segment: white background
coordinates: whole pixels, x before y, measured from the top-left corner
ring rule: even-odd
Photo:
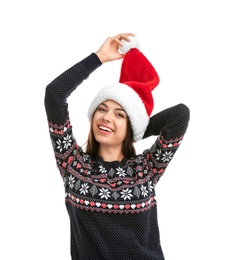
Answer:
[[[207,260],[234,259],[233,244],[234,239],[233,186],[233,129],[234,45],[233,30],[234,20],[232,2],[226,0],[168,1],[148,0],[90,1],[66,0],[14,1],[1,1],[0,10],[1,38],[0,43],[1,129],[1,183],[0,196],[1,200],[0,231],[1,244],[0,259],[7,260],[19,259],[30,260],[63,260],[70,259],[69,221],[64,202],[64,193],[62,180],[56,167],[48,131],[44,105],[44,94],[46,85],[66,69],[91,53],[96,51],[108,36],[113,36],[121,32],[134,32],[141,42],[141,50],[149,59],[158,71],[161,82],[154,92],[155,102],[154,113],[181,102],[185,103],[191,110],[191,120],[184,141],[157,187],[157,195],[162,246],[167,260]],[[86,141],[88,126],[86,112],[90,101],[98,89],[108,83],[118,81],[120,62],[105,64],[93,73],[88,80],[83,83],[69,99],[69,107],[76,138],[81,145]],[[153,140],[149,139],[136,145],[139,152],[150,145]]]

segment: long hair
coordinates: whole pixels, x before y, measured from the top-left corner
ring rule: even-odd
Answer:
[[[136,151],[134,146],[133,137],[133,133],[129,119],[127,117],[127,129],[125,138],[122,144],[122,152],[124,156],[124,157],[129,158],[136,156]],[[90,155],[91,159],[95,160],[98,154],[99,144],[96,140],[94,136],[92,128],[92,125],[93,117],[90,124],[90,131],[89,129],[88,139],[86,147],[86,152]]]

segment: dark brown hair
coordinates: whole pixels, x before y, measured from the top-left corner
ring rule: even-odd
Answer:
[[[136,152],[133,141],[133,133],[129,119],[127,117],[127,129],[126,136],[122,144],[122,152],[124,156],[124,157],[129,158],[136,156]],[[98,155],[99,144],[96,140],[94,136],[92,128],[92,125],[93,117],[90,126],[90,130],[88,135],[88,139],[86,148],[86,152],[90,155],[93,160],[95,160],[97,155]]]

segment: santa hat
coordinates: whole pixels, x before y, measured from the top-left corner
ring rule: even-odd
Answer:
[[[120,49],[121,53],[125,54],[122,63],[119,83],[115,83],[109,84],[101,89],[96,96],[89,107],[88,114],[89,120],[91,121],[93,114],[96,110],[99,104],[107,100],[113,100],[123,107],[129,118],[133,132],[133,137],[135,142],[141,140],[148,125],[150,116],[154,106],[154,102],[152,94],[152,90],[159,84],[159,78],[157,72],[149,61],[139,50],[139,43],[136,37],[130,37],[130,43],[122,39],[122,45]]]

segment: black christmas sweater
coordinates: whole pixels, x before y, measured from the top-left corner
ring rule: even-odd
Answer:
[[[73,260],[117,260],[121,259],[164,260],[160,239],[157,216],[157,205],[155,191],[155,187],[180,145],[187,128],[189,119],[189,110],[186,105],[180,104],[166,109],[152,116],[143,138],[155,135],[155,141],[150,148],[132,158],[125,158],[121,161],[107,162],[98,157],[94,160],[78,145],[73,135],[68,110],[67,98],[93,71],[99,67],[101,63],[96,54],[93,53],[70,68],[55,79],[46,87],[45,105],[49,126],[49,130],[57,165],[64,182],[66,207],[70,218],[71,246],[71,256]]]

